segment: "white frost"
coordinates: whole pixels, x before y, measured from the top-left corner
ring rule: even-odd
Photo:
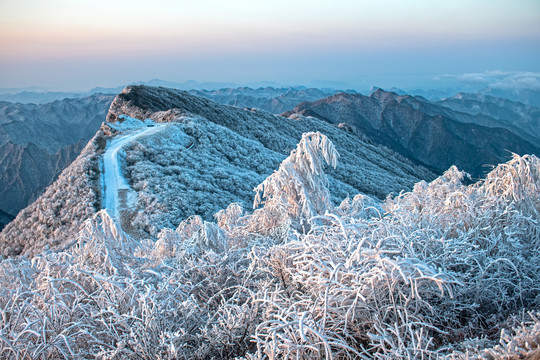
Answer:
[[[130,129],[127,133],[117,136],[110,141],[103,156],[103,202],[103,208],[107,209],[118,222],[119,218],[119,212],[123,207],[128,206],[135,194],[128,184],[122,173],[121,167],[118,159],[118,155],[121,149],[127,144],[141,137],[155,134],[167,128],[172,125],[171,123],[165,124],[157,124],[148,118],[145,122],[125,116],[126,120],[121,125],[113,124],[119,128]],[[127,190],[127,203],[123,206],[119,202],[119,190]]]

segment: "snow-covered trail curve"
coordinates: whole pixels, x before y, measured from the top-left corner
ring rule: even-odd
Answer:
[[[102,176],[103,208],[108,210],[111,215],[120,223],[119,210],[120,212],[119,193],[122,190],[130,191],[130,188],[122,173],[121,167],[118,158],[118,153],[124,146],[137,139],[144,136],[148,136],[162,131],[169,127],[171,123],[166,124],[157,124],[152,127],[143,127],[127,134],[121,135],[114,138],[108,143],[106,150],[103,156],[103,167]]]

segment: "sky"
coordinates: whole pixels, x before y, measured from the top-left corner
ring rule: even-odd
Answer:
[[[378,86],[410,88],[435,86],[449,79],[460,79],[467,74],[520,73],[540,74],[540,0],[325,0],[196,0],[149,0],[1,0],[0,5],[0,88],[44,87],[51,90],[82,91],[98,86],[110,87],[153,79],[172,81],[227,82],[242,84],[271,81],[289,85],[309,85],[325,81],[356,89]]]

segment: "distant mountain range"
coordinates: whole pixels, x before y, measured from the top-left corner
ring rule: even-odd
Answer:
[[[416,162],[430,168],[439,173],[454,165],[476,177],[480,177],[490,169],[485,165],[496,165],[511,158],[511,151],[520,154],[539,154],[540,150],[537,110],[531,107],[521,106],[513,102],[487,98],[492,101],[484,105],[480,112],[474,115],[474,105],[478,106],[478,99],[464,101],[457,98],[444,100],[440,103],[431,102],[421,97],[402,95],[378,89],[368,97],[358,94],[339,94],[313,102],[303,103],[283,115],[299,114],[316,117],[337,125],[347,126],[354,132],[366,136],[378,144],[386,146]],[[471,108],[468,113],[454,110],[450,107],[458,109]],[[519,115],[519,109],[528,110],[525,114]],[[501,114],[496,118],[489,117],[495,112]],[[505,118],[516,116],[512,121]]]
[[[479,93],[496,97],[504,98],[522,103],[531,106],[540,107],[540,89],[530,89],[526,88],[524,89],[502,88],[489,87],[479,92]]]
[[[78,99],[65,99],[42,105],[0,102],[0,210],[13,216],[32,202],[55,180],[59,173],[75,159],[88,141],[99,128],[105,117],[111,102],[115,96],[96,94],[89,97]]]
[[[159,86],[189,91],[194,95],[208,98],[220,103],[229,105],[257,107],[270,111],[282,112],[290,109],[300,101],[309,101],[335,94],[337,90],[326,88],[286,87],[279,86],[243,87],[232,86],[226,83],[199,83],[192,81],[181,83],[174,83],[157,80],[133,85]],[[68,98],[82,98],[97,94],[119,94],[125,86],[112,88],[96,87],[87,92],[68,92],[34,91],[26,90],[13,93],[0,93],[0,101],[28,104],[43,104]]]
[[[279,114],[292,109],[299,103],[305,101],[314,101],[337,93],[337,91],[327,89],[307,88],[274,88],[270,87],[255,89],[245,87],[243,88],[231,88],[215,90],[189,90],[191,94],[207,98],[221,104],[242,107],[253,107],[268,111],[275,114]],[[351,93],[357,93],[352,90]]]
[[[540,144],[540,108],[528,105],[518,102],[502,98],[483,94],[459,93],[457,95],[440,100],[437,104],[447,107],[453,110],[457,113],[466,113],[474,117],[458,116],[460,121],[477,123],[477,124],[493,128],[500,127],[504,128],[526,139],[534,144]]]

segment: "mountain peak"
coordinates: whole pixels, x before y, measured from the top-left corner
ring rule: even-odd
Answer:
[[[391,91],[387,91],[380,88],[378,88],[368,96],[370,97],[368,98],[374,99],[380,102],[394,101],[401,102],[402,100],[411,98],[411,96],[409,95],[401,95]]]

